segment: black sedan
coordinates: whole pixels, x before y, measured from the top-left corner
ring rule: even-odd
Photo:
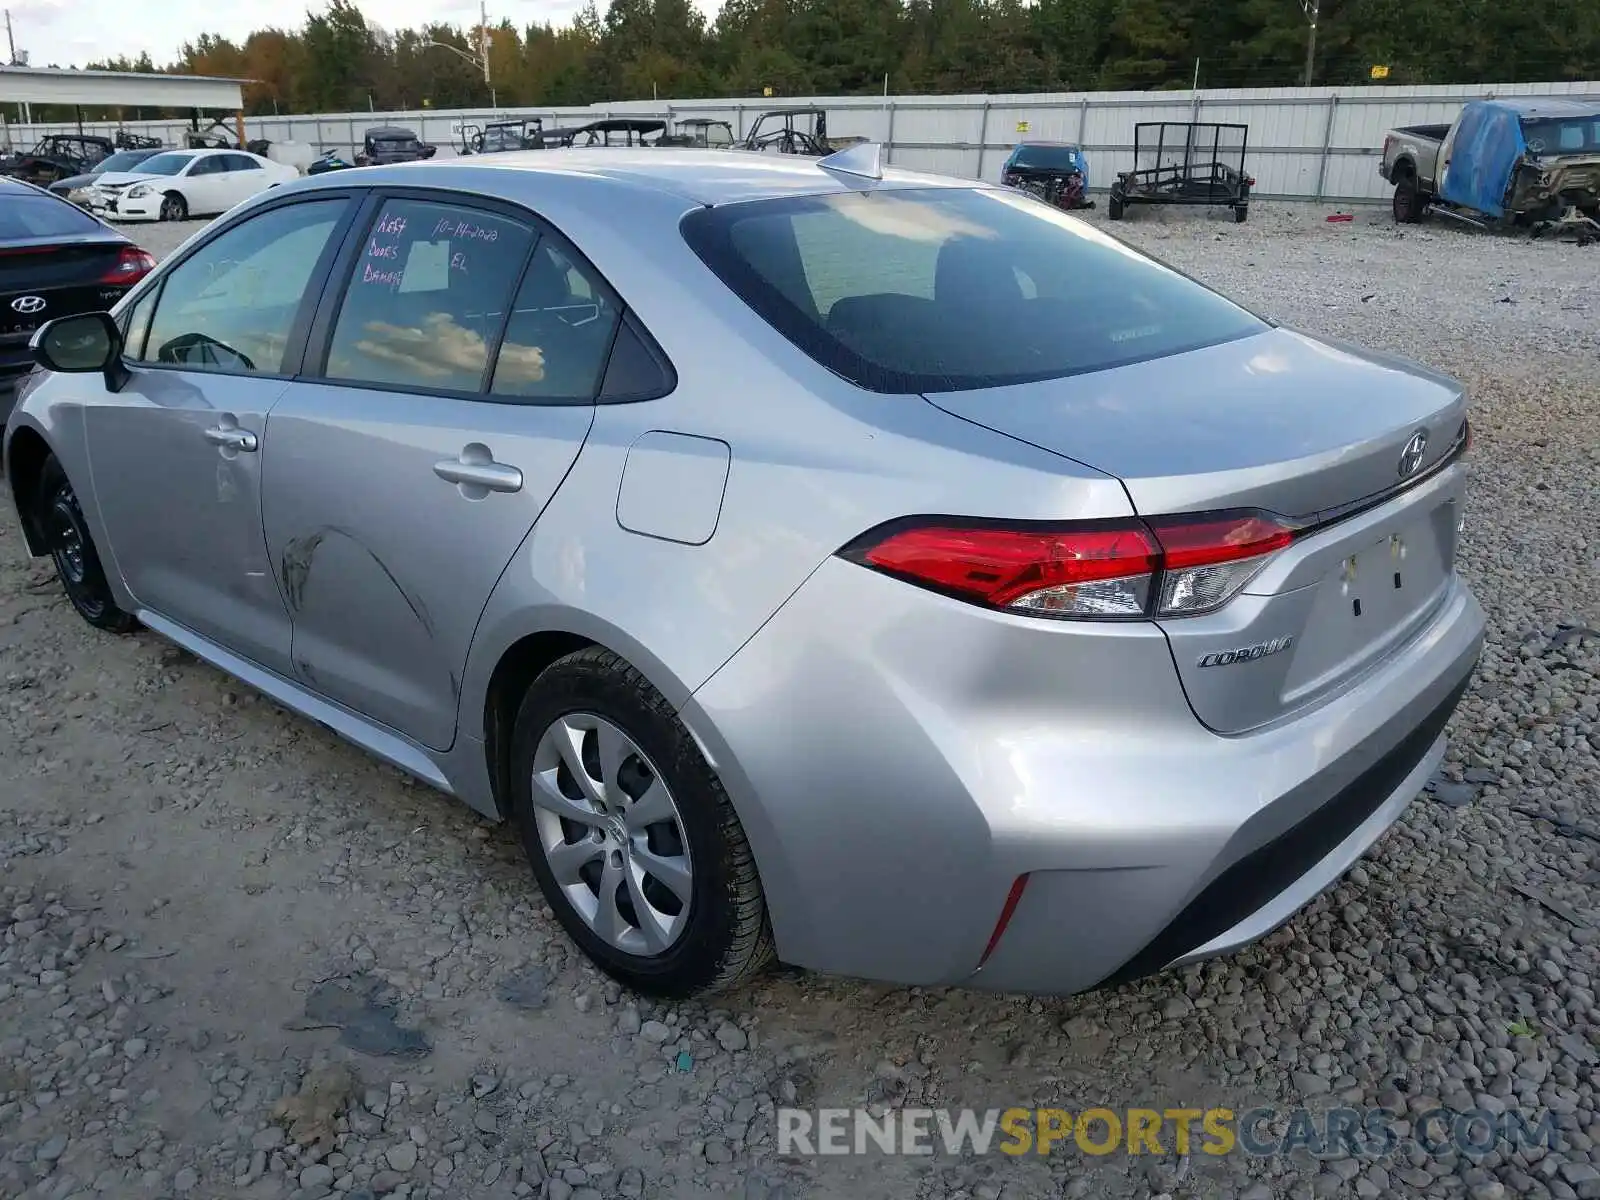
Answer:
[[[9,416],[17,382],[31,370],[33,362],[28,345],[32,332],[50,318],[107,309],[156,266],[153,256],[89,213],[36,186],[0,176],[0,422]]]
[[[140,163],[158,153],[162,153],[164,148],[159,146],[155,148],[144,148],[120,150],[94,165],[89,171],[58,180],[49,185],[49,192],[68,199],[72,192],[90,186],[102,174],[108,172],[130,172]]]

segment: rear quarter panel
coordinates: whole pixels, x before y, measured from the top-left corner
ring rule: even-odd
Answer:
[[[594,203],[594,192],[548,176],[545,194],[530,203],[582,248],[667,351],[679,375],[675,392],[659,400],[600,406],[588,440],[567,479],[502,576],[480,622],[463,684],[461,733],[481,739],[488,680],[507,647],[532,632],[569,631],[607,646],[628,659],[677,707],[756,632],[834,550],[882,521],[914,513],[960,513],[1042,519],[1126,515],[1132,511],[1120,483],[1098,471],[948,416],[913,396],[867,394],[818,367],[741,303],[686,247],[676,227],[688,203],[664,194],[629,194],[626,216]],[[628,531],[617,520],[619,494],[629,448],[653,432],[716,439],[729,446],[726,487],[712,537],[697,546]],[[681,498],[662,494],[664,508]]]

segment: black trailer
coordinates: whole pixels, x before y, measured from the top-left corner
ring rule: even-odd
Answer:
[[[1243,124],[1163,122],[1147,122],[1135,126],[1135,169],[1119,173],[1111,188],[1107,211],[1111,220],[1121,219],[1128,204],[1172,204],[1222,206],[1231,208],[1236,223],[1247,219],[1249,195],[1255,181],[1244,172],[1248,126]]]

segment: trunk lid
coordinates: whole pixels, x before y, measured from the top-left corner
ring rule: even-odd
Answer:
[[[1202,722],[1220,732],[1242,732],[1319,702],[1424,625],[1453,579],[1462,472],[1442,469],[1464,431],[1465,399],[1455,382],[1406,361],[1281,329],[1273,330],[1188,353],[1063,379],[969,392],[929,394],[927,400],[949,413],[1119,477],[1140,516],[1250,508],[1265,510],[1309,528],[1296,542],[1272,556],[1239,596],[1213,614],[1161,620],[1191,704]],[[1405,453],[1419,433],[1426,439],[1420,455]]]

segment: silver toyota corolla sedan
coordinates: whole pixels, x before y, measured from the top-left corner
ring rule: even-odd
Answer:
[[[1480,655],[1484,616],[1455,570],[1469,432],[1461,387],[1414,364],[1281,328],[1074,218],[1007,188],[881,169],[870,145],[824,160],[698,151],[560,151],[339,171],[279,187],[199,232],[109,313],[58,320],[38,331],[34,373],[6,430],[5,465],[30,552],[51,557],[79,614],[113,633],[146,627],[487,815],[513,821],[554,915],[597,965],[639,990],[672,996],[737,983],[771,960],[906,984],[1075,992],[1227,951],[1268,933],[1341,875],[1397,818],[1442,758],[1444,729]]]

